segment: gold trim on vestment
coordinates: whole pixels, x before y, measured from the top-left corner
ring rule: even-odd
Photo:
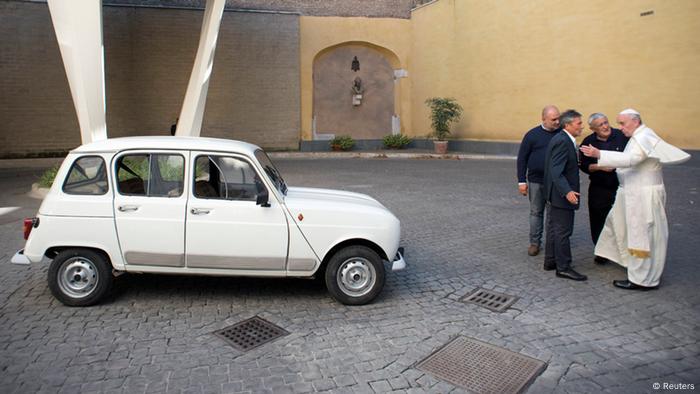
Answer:
[[[628,249],[628,250],[630,254],[631,255],[638,258],[649,258],[650,256],[650,251],[641,250],[635,249]]]

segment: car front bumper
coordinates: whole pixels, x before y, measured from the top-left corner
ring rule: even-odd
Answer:
[[[402,246],[397,252],[396,256],[392,262],[392,268],[391,266],[392,271],[398,271],[402,270],[406,268],[406,262],[403,256],[404,250]]]

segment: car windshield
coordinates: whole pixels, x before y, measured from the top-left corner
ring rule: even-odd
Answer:
[[[274,184],[277,189],[284,195],[288,194],[287,193],[287,186],[281,175],[267,154],[263,150],[259,149],[255,151],[255,155],[257,159],[262,166],[269,178]]]

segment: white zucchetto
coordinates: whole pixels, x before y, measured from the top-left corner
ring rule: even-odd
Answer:
[[[640,113],[637,111],[631,108],[629,108],[620,112],[619,115],[635,115],[640,116]]]

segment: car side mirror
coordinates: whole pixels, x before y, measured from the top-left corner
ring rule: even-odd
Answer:
[[[257,197],[256,200],[256,205],[260,205],[262,207],[270,207],[269,200],[269,194],[266,188],[263,187],[262,190],[258,191]]]

